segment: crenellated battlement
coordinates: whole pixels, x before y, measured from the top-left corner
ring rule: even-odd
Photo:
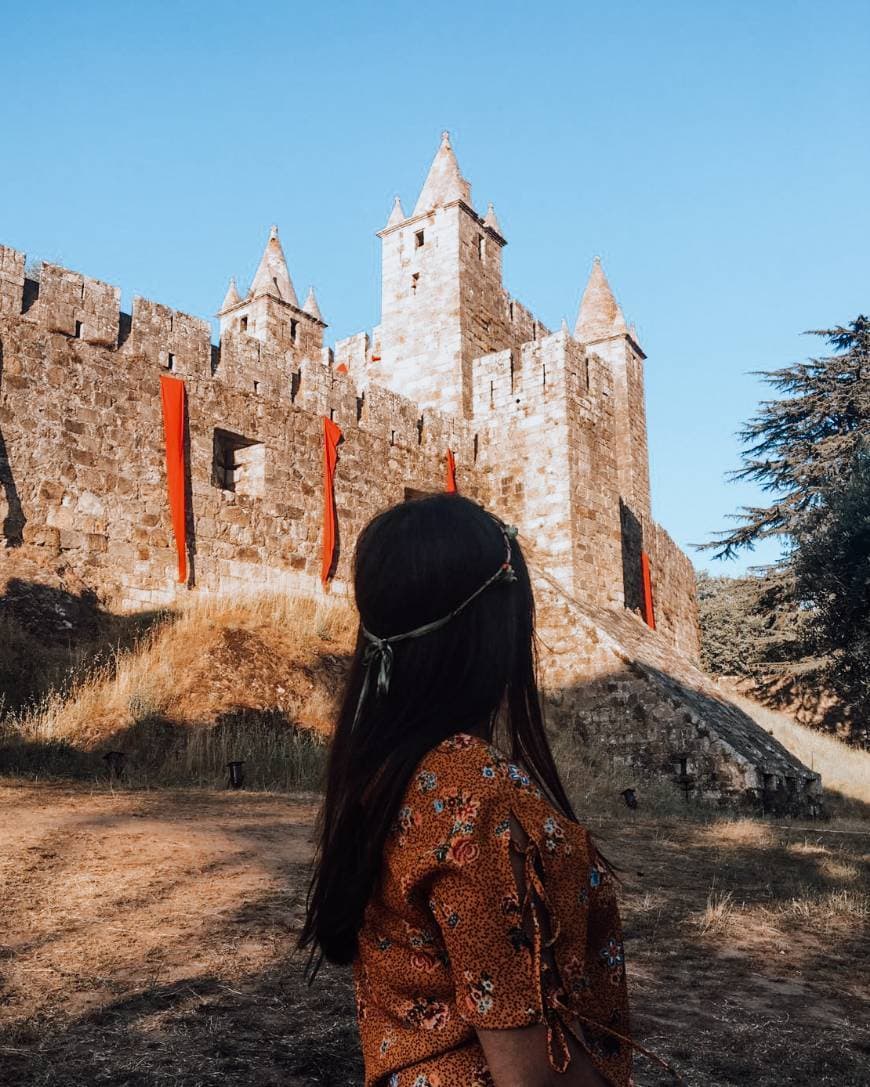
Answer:
[[[301,305],[274,225],[249,288],[242,296],[232,278],[218,313],[220,342],[213,344],[209,321],[140,297],[122,314],[118,288],[53,264],[43,264],[38,283],[25,278],[25,254],[0,246],[0,338],[5,339],[5,386],[22,420],[31,408],[17,397],[48,398],[51,407],[21,430],[20,441],[41,427],[72,464],[63,492],[96,494],[116,484],[132,496],[160,478],[159,376],[168,373],[188,382],[193,500],[207,510],[196,531],[213,539],[211,577],[224,584],[229,563],[250,562],[314,574],[322,418],[333,419],[345,434],[340,453],[352,485],[343,506],[346,526],[386,501],[444,486],[446,451],[454,453],[461,490],[479,497],[538,537],[550,569],[582,599],[636,609],[639,550],[650,554],[665,598],[662,621],[689,646],[696,635],[694,621],[684,622],[690,591],[680,553],[650,518],[642,356],[596,260],[572,335],[565,324],[554,333],[503,286],[501,254],[507,242],[492,205],[479,216],[446,135],[410,217],[397,200],[383,232],[382,319],[372,330],[324,345],[325,323],[312,287]],[[79,497],[46,516],[45,532],[64,531],[62,547],[83,532],[101,535],[102,522],[78,515],[80,501],[96,508],[100,501]],[[154,537],[128,514],[129,539],[148,550],[118,574],[127,582],[154,575]],[[100,456],[111,462],[125,445],[125,426],[147,452],[137,464],[138,444],[126,451],[124,469],[99,471]],[[155,497],[142,516],[162,518],[162,499]],[[163,563],[172,556],[165,530],[157,535]],[[106,554],[116,546],[106,531]],[[275,543],[255,545],[260,534]]]
[[[134,297],[131,315],[120,312],[120,289],[54,264],[42,263],[39,280],[25,281],[26,254],[0,245],[0,299],[3,316],[17,316],[46,330],[114,353],[128,365],[142,360],[154,371],[171,373],[181,378],[214,381],[263,400],[276,400],[310,415],[331,417],[344,429],[362,429],[393,446],[441,454],[450,446],[461,461],[473,459],[475,444],[471,426],[431,410],[423,413],[419,406],[401,394],[371,381],[372,352],[368,334],[361,333],[337,344],[335,351],[320,347],[299,359],[299,352],[284,349],[270,337],[264,342],[229,325],[217,345],[212,343],[209,322],[143,297]],[[26,282],[31,284],[30,301],[25,310]]]

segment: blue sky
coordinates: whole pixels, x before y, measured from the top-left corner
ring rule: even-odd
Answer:
[[[864,2],[575,3],[303,4],[264,2],[249,6],[219,2],[6,5],[2,21],[0,241],[121,286],[125,307],[137,293],[205,317],[218,309],[230,274],[250,280],[272,222],[278,223],[297,292],[314,283],[332,339],[372,326],[379,318],[379,230],[396,192],[411,206],[446,127],[480,211],[493,199],[506,236],[505,285],[552,327],[574,316],[593,255],[600,254],[615,293],[647,352],[647,398],[654,514],[684,548],[728,525],[727,514],[762,497],[753,487],[726,482],[725,473],[739,464],[738,430],[768,389],[748,371],[773,368],[819,350],[802,330],[842,323],[869,309],[870,23]],[[719,563],[689,549],[695,564],[731,574],[776,555],[763,546],[737,562]]]

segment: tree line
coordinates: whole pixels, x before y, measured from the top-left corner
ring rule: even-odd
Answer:
[[[783,544],[781,560],[743,578],[729,578],[700,574],[698,582],[704,665],[713,672],[757,678],[790,672],[832,693],[840,703],[854,741],[867,745],[870,716],[870,320],[861,314],[845,326],[808,332],[824,341],[830,353],[775,370],[758,372],[779,396],[762,402],[756,415],[740,430],[743,466],[729,474],[733,479],[755,481],[770,498],[769,505],[742,507],[732,518],[738,525],[695,547],[714,551],[714,558],[727,559],[765,539],[776,538]]]

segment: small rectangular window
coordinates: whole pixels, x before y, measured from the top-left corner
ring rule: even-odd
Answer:
[[[167,361],[166,368],[171,372],[175,372],[175,355],[170,352],[167,356]]]
[[[246,332],[248,328],[248,316],[246,315],[239,318],[239,330],[242,332]]]
[[[290,337],[292,345],[298,343],[298,332],[299,324],[298,320],[291,319],[290,326]]]
[[[477,240],[477,253],[478,257],[481,261],[485,261],[485,239],[483,235],[478,235]]]
[[[75,338],[81,338],[82,326],[82,321],[75,321]]]
[[[231,432],[215,428],[213,439],[213,459],[212,484],[221,489],[245,495],[262,496],[265,476],[265,446],[249,438]]]
[[[253,380],[253,389],[255,394],[258,394],[260,389],[260,382],[257,380]]]
[[[416,232],[415,237],[415,248],[421,248],[425,243],[424,229]]]
[[[417,289],[419,284],[420,277],[419,273],[414,273],[411,278],[411,290],[412,294],[416,294]]]

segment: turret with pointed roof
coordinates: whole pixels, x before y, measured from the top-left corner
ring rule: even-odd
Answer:
[[[450,142],[449,132],[443,131],[440,146],[434,158],[414,209],[413,216],[420,215],[436,207],[444,205],[456,200],[461,200],[471,207],[471,188],[469,183],[462,177],[457,160]]]
[[[405,221],[406,217],[403,209],[399,195],[396,195],[393,206],[385,226],[385,230],[391,228]]]
[[[302,308],[305,313],[319,321],[323,321],[322,315],[316,297],[314,287],[310,285],[305,302]]]
[[[273,225],[264,251],[249,293],[249,298],[264,294],[271,295],[298,307],[298,300],[289,273],[283,250],[279,239],[277,226]]]
[[[231,277],[227,291],[222,304],[220,308],[219,313],[229,309],[242,301],[237,288],[235,277]]]
[[[500,224],[495,212],[493,203],[489,201],[488,209],[483,221],[485,226],[492,230],[501,237],[504,237]]]
[[[621,310],[613,294],[603,269],[600,258],[596,256],[579,308],[575,329],[575,337],[579,342],[588,343],[627,332],[627,326]]]
[[[245,298],[240,297],[233,277],[219,312],[221,341],[227,333],[233,336],[240,334],[256,339],[280,352],[300,359],[318,356],[322,348],[324,323],[313,289],[309,290],[304,306],[300,307],[287,265],[276,226],[272,226],[251,286]]]

